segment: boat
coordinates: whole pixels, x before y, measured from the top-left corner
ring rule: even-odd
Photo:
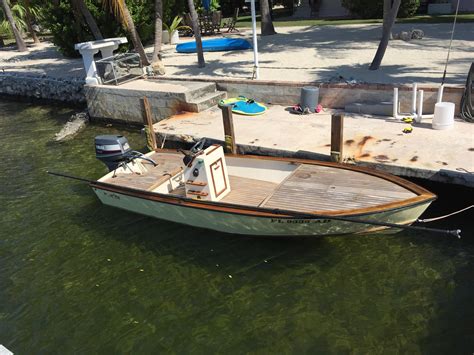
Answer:
[[[203,52],[223,51],[240,50],[244,50],[252,48],[250,44],[247,40],[240,38],[216,38],[218,39],[203,40],[202,43]],[[194,41],[187,42],[181,43],[176,46],[176,51],[179,53],[196,53],[196,42]]]
[[[346,164],[299,159],[261,156],[224,154],[223,147],[215,144],[205,147],[205,141],[199,141],[190,151],[161,149],[144,154],[132,151],[125,136],[96,136],[96,156],[107,165],[110,171],[98,180],[90,181],[92,189],[103,204],[151,217],[197,227],[227,233],[256,236],[312,236],[349,235],[372,232],[392,227],[408,226],[417,220],[436,197],[433,193],[409,181],[377,170]]]

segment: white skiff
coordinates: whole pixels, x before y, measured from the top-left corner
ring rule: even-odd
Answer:
[[[223,155],[221,146],[215,145],[205,149],[198,149],[188,155],[185,165],[182,153],[169,150],[160,150],[148,153],[144,157],[151,160],[131,159],[97,181],[91,183],[93,190],[104,204],[144,215],[187,225],[229,233],[259,236],[317,236],[365,233],[386,228],[391,224],[408,225],[414,222],[436,198],[434,194],[411,182],[379,171],[343,164],[306,160],[242,155]],[[374,222],[370,223],[357,223],[352,221]]]

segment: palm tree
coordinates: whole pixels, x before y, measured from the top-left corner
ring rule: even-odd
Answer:
[[[198,20],[198,16],[194,5],[194,1],[192,0],[188,0],[188,5],[191,17],[192,25],[195,38],[196,42],[197,53],[198,59],[198,67],[201,68],[205,67],[205,61],[203,53],[201,35]]]
[[[385,4],[384,5],[384,18],[382,38],[379,44],[377,51],[373,60],[368,70],[378,70],[383,58],[390,39],[392,28],[395,22],[401,2],[401,0],[394,0],[390,7],[391,0],[384,0]]]
[[[161,50],[162,40],[162,36],[163,22],[162,18],[163,10],[163,5],[162,0],[155,0],[155,30],[154,45],[154,49],[152,57],[152,62],[156,62],[159,58],[159,54]]]
[[[102,34],[94,18],[90,12],[84,0],[71,0],[72,4],[72,5],[76,10],[85,20],[95,39],[98,40],[104,39],[103,38]]]
[[[32,21],[33,23],[33,15],[31,9],[30,1],[28,0],[23,0],[23,2],[25,9],[25,19],[28,30],[35,44],[41,43],[40,42],[40,41],[36,34],[36,33],[33,28]]]
[[[261,22],[261,32],[262,36],[271,35],[276,34],[273,24],[270,11],[269,0],[260,0]]]
[[[135,49],[139,55],[142,63],[142,65],[146,66],[150,65],[149,61],[147,57],[142,43],[130,13],[126,4],[124,0],[104,0],[103,2],[104,6],[109,8],[120,22],[126,29],[129,35]]]
[[[7,18],[9,24],[12,32],[15,38],[16,44],[17,44],[17,48],[20,52],[24,51],[28,51],[28,50],[19,30],[14,19],[12,12],[8,3],[7,0],[1,0],[1,2],[2,8],[6,18]]]

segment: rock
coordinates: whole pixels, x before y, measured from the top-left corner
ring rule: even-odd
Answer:
[[[0,72],[0,94],[16,95],[21,96],[70,102],[75,104],[86,102],[83,88],[84,80],[80,79],[76,80],[72,80],[60,78],[53,78],[42,75],[38,75]]]
[[[411,38],[411,34],[408,32],[402,31],[399,36],[400,39],[405,41],[409,41]]]
[[[165,68],[161,60],[157,60],[151,64],[154,74],[160,75],[164,75],[165,73]]]
[[[422,39],[424,36],[424,32],[422,30],[418,29],[413,29],[411,32],[411,38],[414,39]]]
[[[89,116],[87,112],[81,112],[75,114],[71,116],[70,120],[66,123],[59,133],[55,135],[54,141],[59,142],[64,141],[70,139],[86,126],[89,121]]]
[[[421,39],[424,37],[424,33],[422,30],[418,29],[413,29],[410,31],[403,31],[399,33],[393,34],[393,38],[396,39],[404,40],[405,41],[409,41],[413,39]]]

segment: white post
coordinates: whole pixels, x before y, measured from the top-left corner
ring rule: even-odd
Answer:
[[[96,85],[100,84],[94,59],[94,54],[95,54],[100,50],[98,49],[80,49],[79,51],[83,58],[84,67],[86,71],[86,78],[85,80],[86,84],[92,85]]]
[[[393,107],[393,116],[394,118],[398,118],[398,88],[394,88]]]
[[[420,90],[418,94],[419,95],[418,100],[418,112],[415,120],[416,120],[417,123],[421,123],[423,116],[423,101],[424,91],[422,90]]]
[[[417,99],[416,101],[417,95],[417,83],[413,83],[412,101],[412,114],[415,118],[416,117],[416,113]]]
[[[257,36],[256,21],[255,0],[250,0],[251,4],[252,29],[253,33],[253,42],[254,62],[254,67],[255,79],[259,79],[259,72],[258,55]]]

